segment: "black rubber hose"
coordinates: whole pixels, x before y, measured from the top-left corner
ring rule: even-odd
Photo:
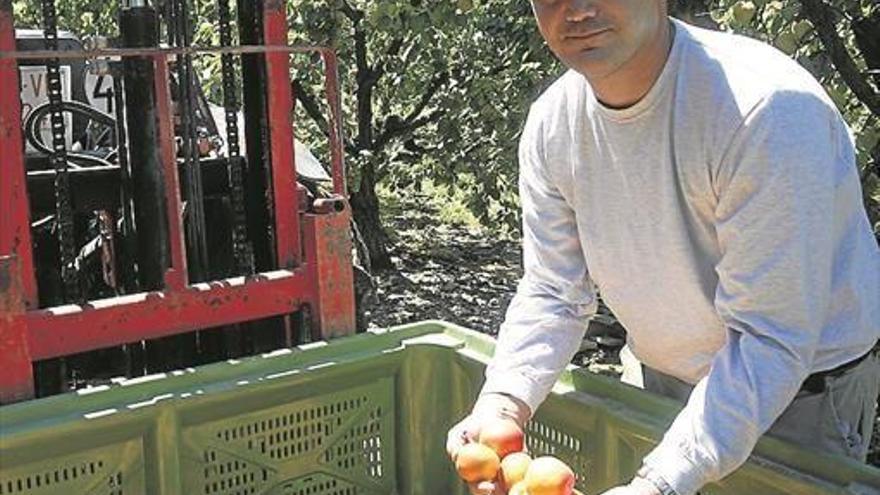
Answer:
[[[50,155],[53,151],[42,142],[42,137],[37,130],[38,125],[51,111],[49,103],[45,103],[33,109],[26,120],[24,127],[26,140],[36,149]],[[62,101],[61,106],[62,111],[82,114],[91,120],[111,127],[115,126],[115,119],[85,104],[75,101]],[[68,152],[68,158],[72,161],[77,161],[99,166],[113,166],[108,161],[91,155]]]

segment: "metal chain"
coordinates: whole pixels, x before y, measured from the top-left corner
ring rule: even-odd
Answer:
[[[74,265],[76,254],[74,234],[74,219],[69,182],[66,142],[66,129],[61,108],[62,102],[62,85],[59,58],[51,58],[46,61],[47,73],[47,83],[50,111],[50,119],[52,135],[52,150],[50,160],[56,172],[55,179],[56,214],[61,261],[61,274],[64,286],[65,297],[69,300],[81,301],[81,294],[78,275]],[[54,0],[42,0],[42,7],[45,45],[47,50],[58,51],[57,20]]]
[[[129,160],[128,137],[124,96],[124,77],[121,62],[111,62],[111,71],[113,80],[114,104],[116,127],[117,161],[120,168],[120,180],[121,184],[120,199],[122,206],[122,221],[121,230],[123,250],[122,277],[122,286],[127,293],[132,293],[138,291],[138,279],[135,267],[137,236],[135,225],[131,171]]]
[[[189,257],[189,268],[190,280],[198,282],[206,280],[209,275],[203,187],[198,148],[195,93],[193,86],[195,80],[191,54],[185,54],[177,60],[178,86],[178,102],[183,154],[183,168],[187,178],[184,197],[186,202],[188,221],[186,225],[187,252]],[[176,23],[174,41],[177,47],[191,47],[191,38],[189,13],[190,9],[187,0],[172,0],[172,13]]]
[[[244,185],[244,161],[241,157],[239,142],[238,116],[239,108],[236,91],[236,83],[235,60],[233,54],[224,54],[221,58],[222,84],[224,96],[224,104],[226,125],[227,157],[227,164],[230,183],[233,215],[233,248],[239,274],[252,274],[254,268],[253,251],[247,237]],[[220,23],[220,40],[222,46],[229,47],[233,45],[232,24],[228,0],[218,0],[218,7]]]

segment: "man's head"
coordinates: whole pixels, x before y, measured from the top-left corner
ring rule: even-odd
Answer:
[[[667,0],[531,0],[541,33],[551,49],[563,63],[592,80],[605,78],[613,74],[635,59],[643,52],[656,52],[651,45],[661,38],[660,33],[667,27]]]

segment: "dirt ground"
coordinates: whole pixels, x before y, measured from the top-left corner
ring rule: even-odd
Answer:
[[[492,335],[496,335],[522,272],[520,264],[521,251],[518,239],[488,233],[476,227],[460,223],[438,221],[438,207],[430,198],[409,196],[408,205],[398,205],[387,214],[388,231],[393,241],[392,256],[397,270],[376,276],[374,293],[367,300],[365,316],[369,326],[381,328],[429,319],[439,319]],[[618,357],[619,341],[617,334],[608,332],[605,325],[593,323],[588,332],[588,339],[573,362],[605,375],[618,376],[621,369]],[[880,468],[880,416],[876,422],[869,462]],[[599,319],[607,324],[614,321],[602,313]]]

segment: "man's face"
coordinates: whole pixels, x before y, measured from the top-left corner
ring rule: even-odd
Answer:
[[[658,32],[667,21],[665,4],[666,0],[531,0],[540,31],[551,49],[564,64],[591,79],[601,79],[615,72],[630,60],[643,47],[654,40]]]

